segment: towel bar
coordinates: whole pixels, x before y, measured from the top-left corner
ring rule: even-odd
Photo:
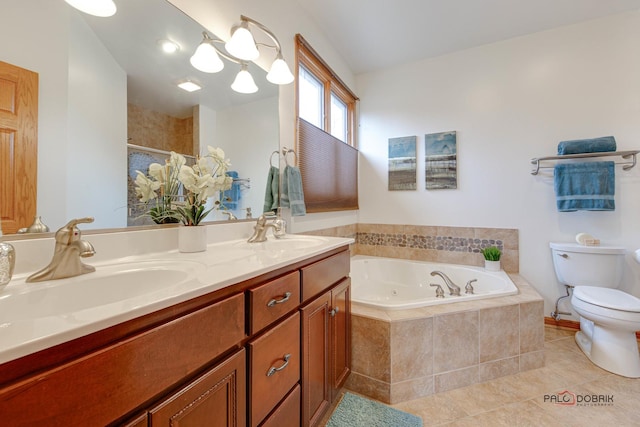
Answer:
[[[632,168],[636,165],[636,157],[640,150],[632,150],[630,151],[602,152],[573,154],[567,155],[540,157],[531,159],[531,164],[533,164],[534,168],[531,172],[532,175],[537,175],[540,169],[551,168],[554,166],[543,166],[539,163],[545,161],[587,158],[602,157],[619,156],[625,159],[631,159],[630,161],[617,164],[623,164],[623,170],[628,170]]]

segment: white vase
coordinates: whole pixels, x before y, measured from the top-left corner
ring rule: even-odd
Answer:
[[[180,252],[188,253],[205,251],[207,247],[207,226],[178,226],[178,248]]]
[[[500,261],[495,261],[485,260],[485,269],[488,271],[500,271],[501,269]]]

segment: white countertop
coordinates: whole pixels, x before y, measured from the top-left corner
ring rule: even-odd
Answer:
[[[96,272],[72,278],[25,284],[26,272],[14,277],[10,284],[0,291],[0,364],[35,352],[183,302],[354,242],[352,238],[288,235],[283,239],[277,240],[270,238],[267,242],[248,244],[245,239],[209,244],[205,253],[180,253],[175,250],[127,257],[94,263],[88,258],[83,262],[96,267]],[[154,288],[154,279],[166,282],[158,288]],[[173,272],[174,267],[183,269]]]

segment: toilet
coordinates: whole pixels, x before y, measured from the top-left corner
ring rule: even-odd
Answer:
[[[625,249],[621,247],[607,246],[586,246],[575,243],[550,243],[556,275],[561,284],[574,286],[571,301],[574,310],[580,317],[580,331],[576,333],[575,339],[580,348],[594,364],[608,371],[625,377],[636,378],[640,377],[640,358],[635,332],[640,330],[640,299],[617,289],[620,284],[624,267]]]

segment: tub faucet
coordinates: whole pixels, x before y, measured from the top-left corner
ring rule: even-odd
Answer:
[[[25,282],[34,282],[72,277],[88,273],[95,271],[95,267],[85,264],[81,261],[81,257],[89,257],[95,255],[95,249],[88,241],[82,240],[80,230],[75,226],[80,223],[90,223],[95,220],[90,217],[85,218],[74,219],[57,231],[55,235],[55,247],[53,257],[48,266],[28,277]]]
[[[456,296],[460,296],[460,287],[455,284],[446,274],[440,271],[433,271],[429,274],[432,276],[436,276],[437,275],[441,277],[444,281],[449,290],[450,294]]]

